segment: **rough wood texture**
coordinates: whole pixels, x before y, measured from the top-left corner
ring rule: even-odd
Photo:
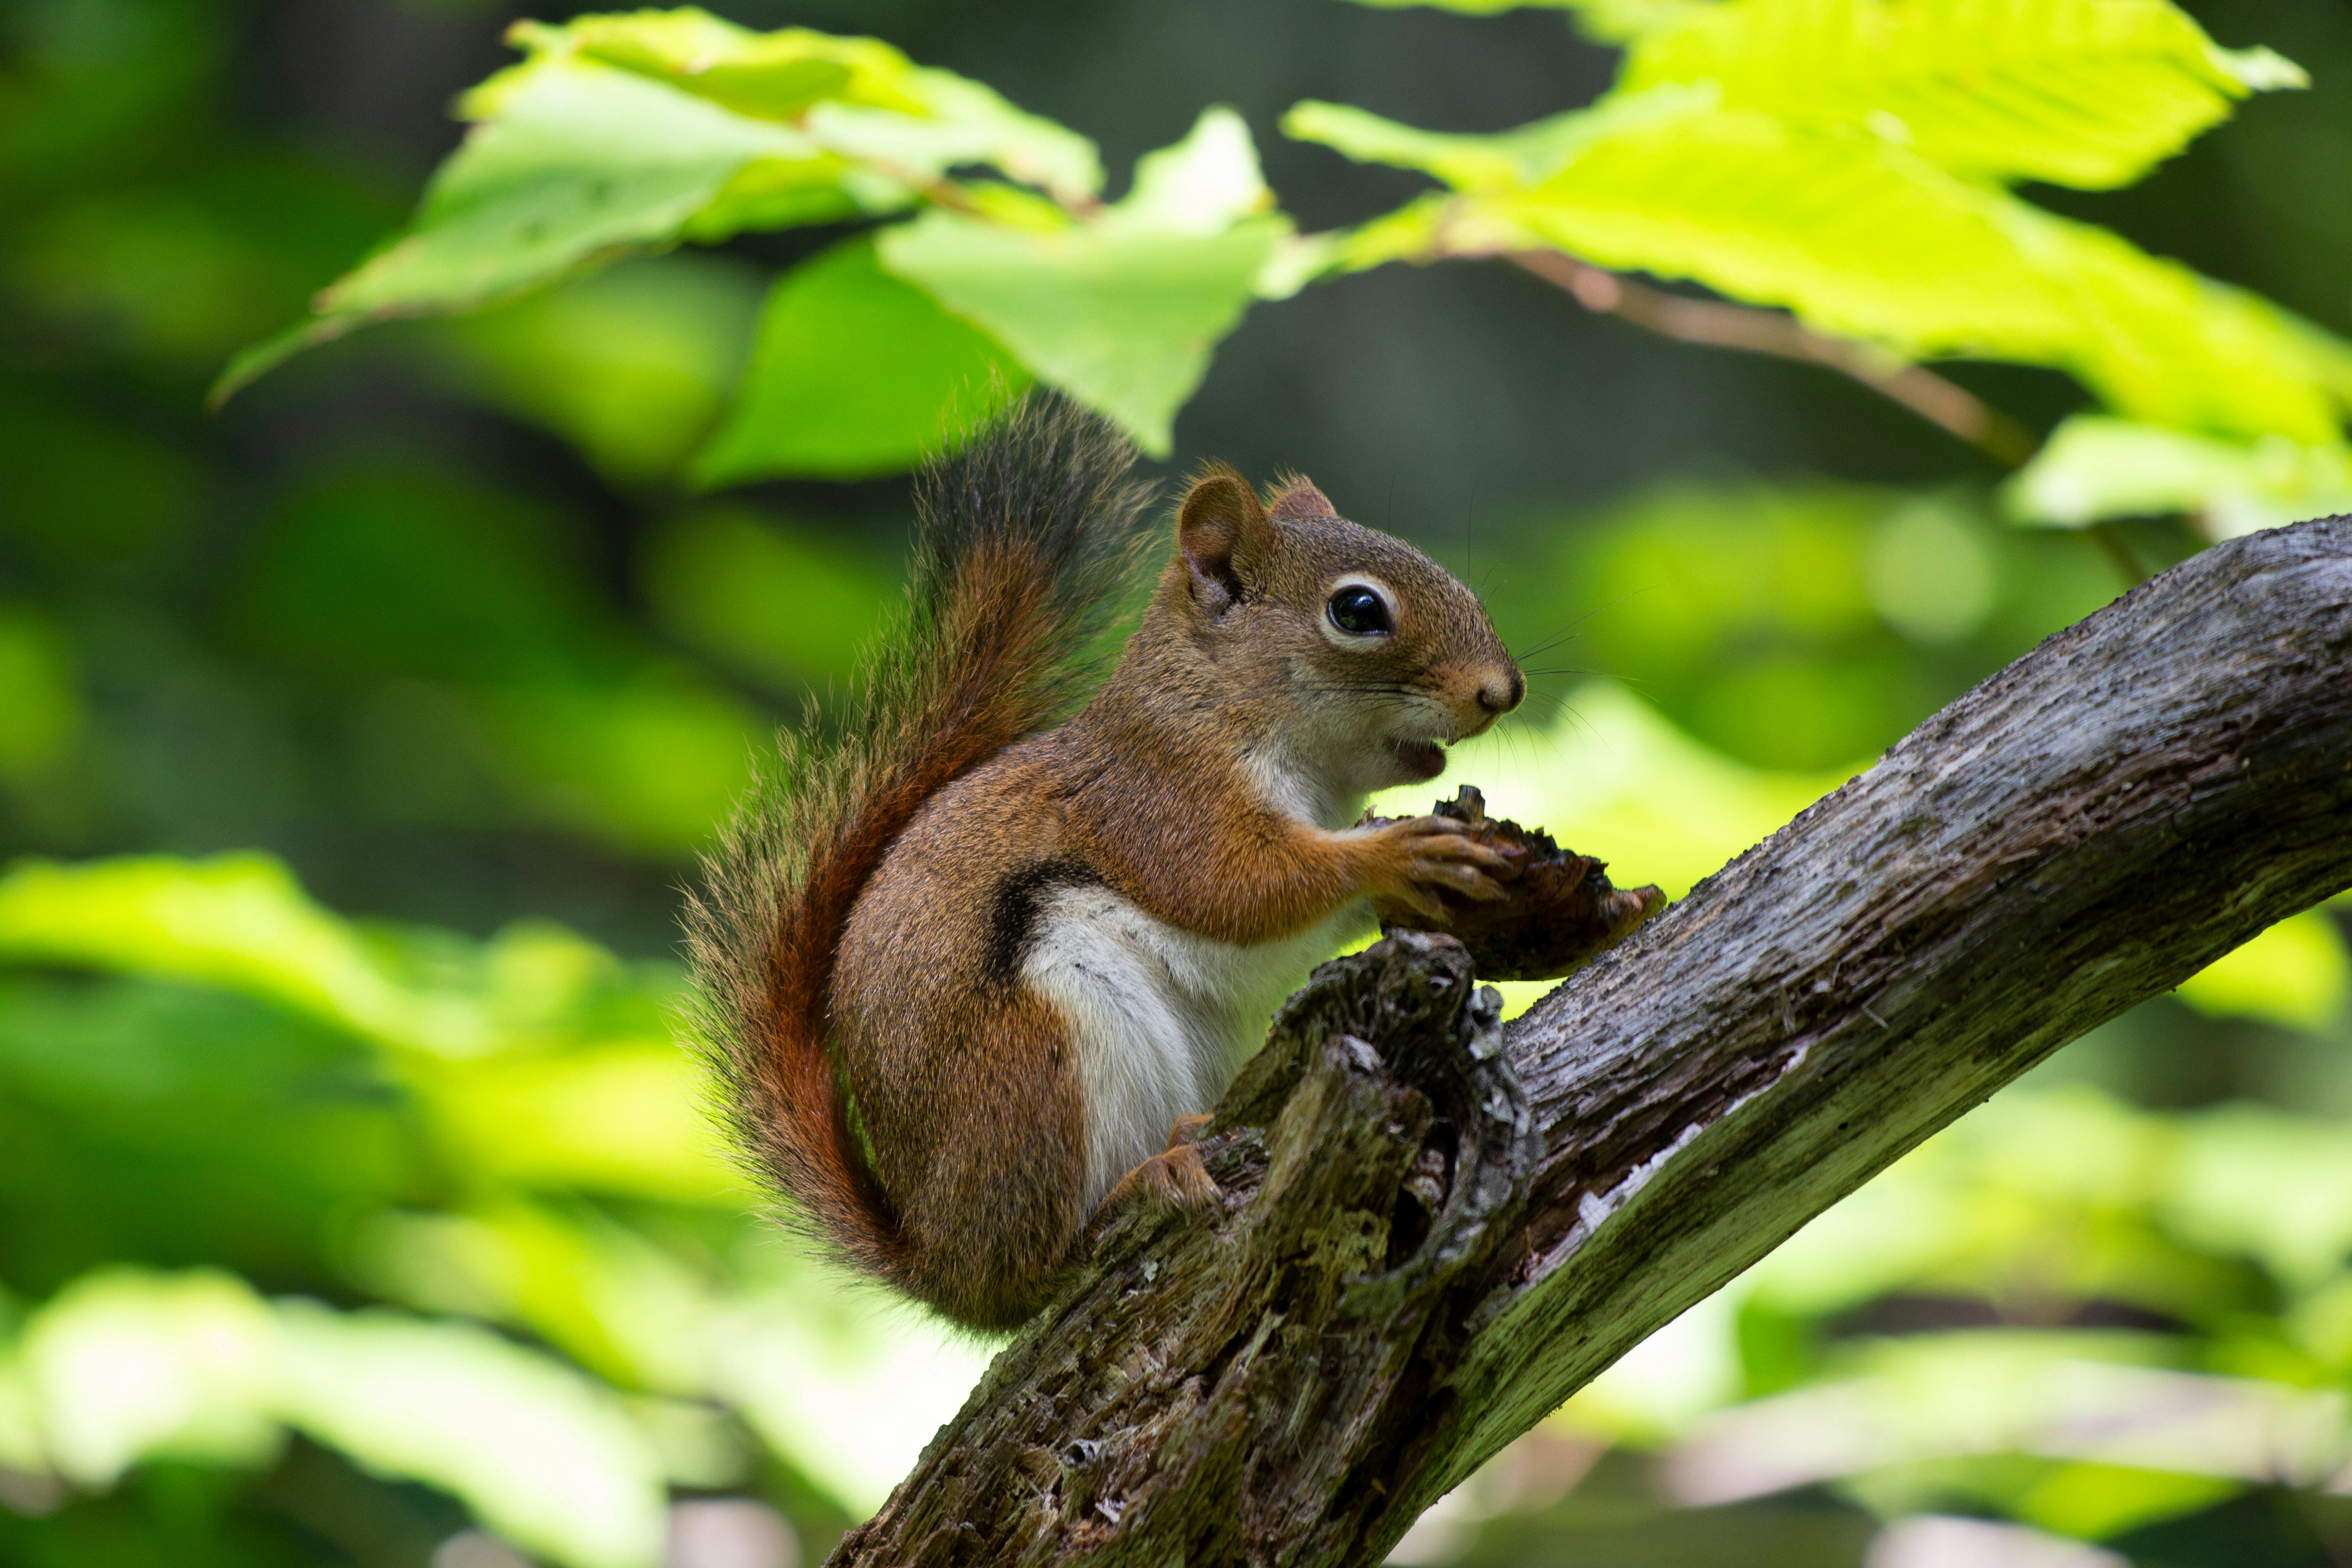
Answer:
[[[2352,884],[2352,519],[2332,519],[2217,546],[2052,640],[1929,721],[1876,764],[1552,994],[1506,1033],[1451,939],[1404,935],[1318,971],[1225,1100],[1205,1152],[1228,1201],[1212,1219],[1131,1213],[1103,1239],[1093,1263],[1006,1351],[881,1513],[838,1548],[838,1563],[1376,1563],[1420,1511],[1625,1350],[1905,1151],[2072,1038],[2185,977],[2267,925]]]

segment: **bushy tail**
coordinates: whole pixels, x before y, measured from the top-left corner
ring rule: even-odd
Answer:
[[[865,1161],[830,1042],[830,994],[839,941],[855,902],[893,842],[929,796],[1012,744],[1060,720],[1085,693],[1087,652],[1118,606],[1149,491],[1129,479],[1135,451],[1110,425],[1051,394],[1033,393],[918,477],[918,531],[907,612],[878,642],[837,743],[787,733],[778,772],[753,793],[707,862],[703,889],[688,903],[688,927],[702,1042],[725,1092],[724,1113],[743,1150],[790,1200],[792,1221],[845,1263],[887,1280],[904,1281],[908,1260],[895,1210]]]

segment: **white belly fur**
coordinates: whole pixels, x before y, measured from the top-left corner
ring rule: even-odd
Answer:
[[[1057,890],[1041,907],[1024,975],[1032,986],[1061,1010],[1072,1030],[1087,1116],[1085,1207],[1089,1212],[1120,1175],[1163,1148],[1177,1117],[1212,1109],[1241,1061],[1262,1043],[1274,1009],[1344,937],[1356,913],[1350,910],[1293,938],[1255,946],[1239,946],[1183,931],[1160,921],[1106,887],[1079,885]]]

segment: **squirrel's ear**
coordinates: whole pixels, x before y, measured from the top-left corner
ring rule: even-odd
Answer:
[[[1253,488],[1235,471],[1217,467],[1196,481],[1181,503],[1179,519],[1179,545],[1190,573],[1194,599],[1210,617],[1220,615],[1243,596],[1242,568],[1258,559],[1271,542],[1271,528],[1265,512]]]
[[[1277,522],[1337,517],[1336,509],[1317,486],[1303,476],[1293,474],[1281,476],[1277,481],[1276,493],[1270,514]]]

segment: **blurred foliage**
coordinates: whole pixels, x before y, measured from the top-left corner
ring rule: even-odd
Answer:
[[[2342,210],[2307,198],[2351,166],[2340,108],[2352,33],[2314,15],[2133,0],[1565,0],[1546,9],[1625,52],[1601,100],[1504,133],[1432,133],[1335,104],[1301,104],[1288,128],[1394,173],[1267,142],[1331,189],[1289,188],[1300,213],[1393,212],[1350,228],[1294,234],[1240,112],[1198,105],[1241,78],[1253,38],[1168,123],[1110,143],[1135,174],[1111,200],[1091,141],[890,43],[682,11],[516,24],[522,58],[464,97],[467,136],[385,138],[363,89],[450,18],[435,93],[480,75],[510,8],[467,0],[22,0],[0,13],[0,1561],[55,1567],[562,1563],[781,1568],[872,1508],[976,1376],[982,1354],[802,1259],[709,1137],[696,1072],[676,1045],[675,891],[777,721],[847,683],[898,583],[908,466],[970,414],[1040,380],[1111,413],[1157,454],[1252,301],[1344,293],[1368,267],[1541,246],[1780,308],[1880,354],[2063,369],[2097,401],[1975,365],[1954,371],[2055,429],[2019,475],[1740,475],[1703,454],[1601,506],[1507,493],[1471,576],[1535,679],[1528,712],[1454,758],[1497,806],[1679,894],[1847,777],[1938,706],[2116,591],[2112,565],[2071,531],[2124,517],[2143,562],[2352,502],[2345,345],[2317,325],[2123,238],[2150,211],[2215,228],[2197,187],[2135,183],[2251,99],[2310,79],[2335,119],[2273,99],[2189,154],[2253,169],[2263,277],[2318,279],[2304,308],[2346,324]],[[1478,1563],[2324,1563],[2352,1549],[2352,1077],[2346,904],[2294,918],[2053,1060],[1660,1335],[1435,1511],[1402,1555]],[[1405,80],[1440,81],[1482,22],[1376,17],[1324,55],[1396,54]],[[1286,429],[1345,343],[1244,362],[1250,420]],[[1045,69],[1124,87],[1179,70],[1142,33]],[[207,422],[205,385],[241,349],[231,386],[304,346],[385,317],[416,317],[271,374]],[[1440,443],[1493,414],[1436,376],[1408,390]],[[856,13],[850,25],[932,37],[914,6]],[[1059,14],[1007,48],[1064,48]],[[1702,360],[1683,386],[1744,384]]]
[[[778,1465],[837,1520],[873,1506],[978,1371],[972,1353],[866,1300],[820,1289],[750,1211],[756,1202],[717,1149],[698,1079],[669,1037],[678,977],[668,965],[631,965],[551,925],[516,925],[484,944],[415,928],[354,927],[311,903],[275,863],[250,857],[22,864],[0,883],[0,1088],[9,1287],[22,1304],[0,1372],[0,1465],[100,1492],[134,1465],[168,1458],[252,1469],[279,1464],[291,1430],[373,1475],[444,1488],[500,1534],[554,1561],[593,1568],[652,1562],[659,1548],[666,1487],[729,1488]],[[539,1349],[488,1333],[464,1318],[527,1332]]]

